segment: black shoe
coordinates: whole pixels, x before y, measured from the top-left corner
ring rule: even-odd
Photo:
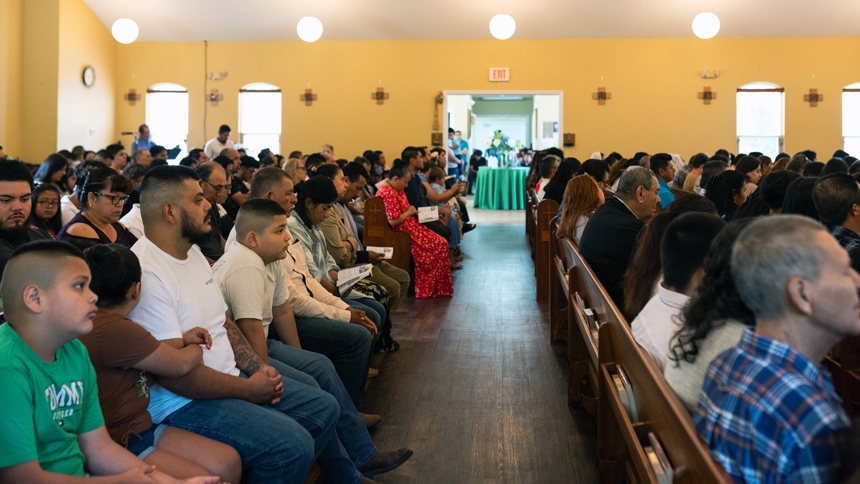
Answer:
[[[469,232],[475,229],[476,227],[477,226],[473,223],[463,224],[463,232],[464,234]]]
[[[386,473],[398,467],[407,461],[413,454],[413,450],[406,448],[395,451],[378,451],[376,455],[362,467],[357,470],[366,478],[370,478],[378,474]]]

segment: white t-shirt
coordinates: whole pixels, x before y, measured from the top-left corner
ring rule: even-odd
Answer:
[[[74,218],[80,211],[71,201],[68,194],[66,194],[60,199],[60,203],[61,219],[64,226]]]
[[[539,189],[536,194],[539,200],[543,201],[545,194],[546,186],[551,179],[549,178],[541,178],[540,180],[540,184]]]
[[[140,204],[136,202],[128,213],[119,220],[137,239],[141,239],[144,235],[144,226],[142,221],[142,217],[140,209]]]
[[[229,148],[234,148],[234,143],[229,139],[224,143],[220,142],[217,137],[208,141],[204,147],[204,150],[207,155],[212,160],[220,155],[223,150]]]
[[[680,328],[680,322],[676,318],[688,302],[690,298],[686,295],[668,290],[662,284],[658,284],[658,294],[651,298],[642,310],[631,323],[631,331],[635,341],[649,352],[659,367],[661,371],[665,368],[671,354],[670,342],[674,335]]]
[[[289,298],[282,262],[278,261],[265,265],[260,257],[248,247],[234,241],[222,257],[211,267],[218,283],[227,306],[227,316],[233,320],[244,319],[256,319],[262,321],[264,332],[268,337],[268,330],[273,318],[273,308],[284,304]]]
[[[212,338],[212,349],[203,349],[203,363],[213,370],[236,376],[241,372],[236,366],[235,357],[224,326],[226,305],[208,263],[198,247],[194,245],[188,252],[186,260],[178,260],[163,251],[144,236],[132,247],[132,251],[139,257],[142,270],[140,302],[128,317],[145,328],[158,340],[179,339],[186,332],[197,326],[207,329]],[[151,386],[151,400],[148,408],[154,423],[159,423],[172,413],[192,400],[177,395],[158,385]]]

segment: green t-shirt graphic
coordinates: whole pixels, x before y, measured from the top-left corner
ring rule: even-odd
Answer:
[[[94,430],[105,424],[98,401],[96,377],[85,347],[79,340],[73,340],[57,350],[55,362],[48,363],[38,357],[21,339],[8,323],[0,326],[0,387],[3,391],[3,413],[0,422],[0,467],[8,467],[37,459],[44,471],[83,477],[85,458],[77,442],[77,435]]]

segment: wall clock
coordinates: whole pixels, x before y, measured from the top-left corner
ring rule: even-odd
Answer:
[[[88,88],[92,87],[94,83],[95,79],[95,72],[93,66],[86,66],[83,71],[82,76],[82,81],[84,85]]]

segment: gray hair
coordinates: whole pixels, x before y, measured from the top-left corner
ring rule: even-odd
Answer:
[[[815,232],[826,231],[821,224],[808,217],[796,215],[774,215],[758,218],[742,231],[732,248],[731,265],[734,281],[741,299],[752,311],[757,318],[772,319],[786,314],[788,307],[786,289],[789,278],[800,277],[809,280],[819,280],[826,257],[814,241]]]
[[[633,196],[638,188],[642,187],[649,191],[654,187],[652,186],[654,175],[650,169],[640,166],[634,166],[629,168],[621,175],[616,193],[628,196]]]

